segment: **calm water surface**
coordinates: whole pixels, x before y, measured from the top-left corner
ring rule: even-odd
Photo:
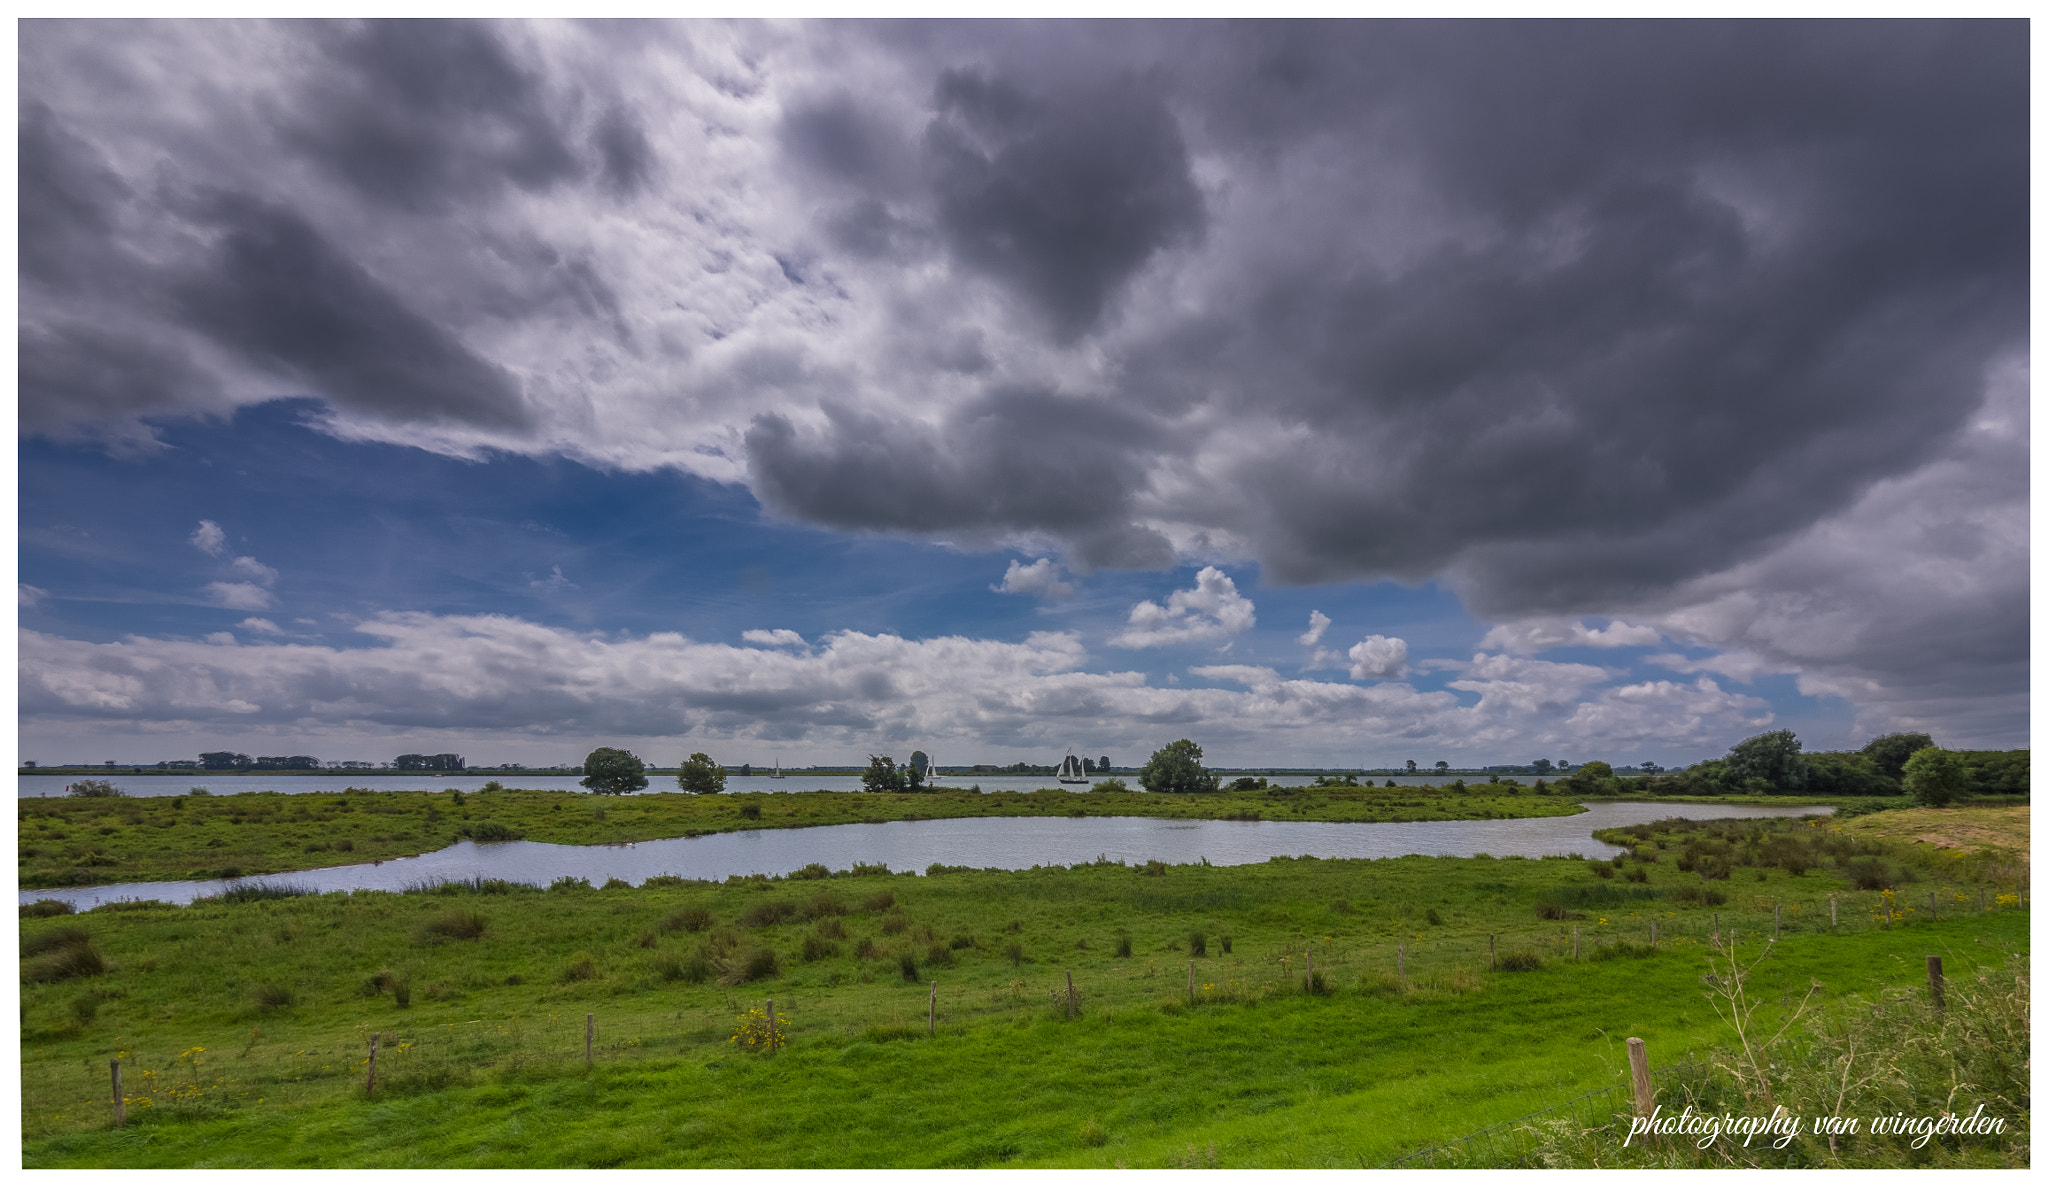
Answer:
[[[319,891],[400,890],[422,883],[482,877],[545,885],[560,877],[581,877],[598,884],[615,877],[635,884],[660,873],[719,881],[733,875],[789,873],[815,861],[840,871],[858,862],[886,864],[894,870],[922,870],[931,864],[1012,869],[1083,863],[1101,857],[1129,862],[1248,864],[1279,856],[1370,858],[1403,856],[1609,856],[1621,850],[1590,838],[1591,831],[1664,818],[1778,817],[1829,813],[1831,808],[1643,803],[1597,803],[1578,816],[1508,820],[1360,823],[1192,821],[1133,817],[956,819],[759,830],[604,846],[567,846],[524,841],[482,845],[466,841],[422,856],[242,880],[287,883]],[[184,903],[235,884],[227,881],[180,881],[19,892],[20,902],[57,897],[83,908],[126,898]]]
[[[353,786],[375,791],[477,791],[494,779],[510,789],[584,791],[579,777],[563,775],[450,775],[435,773],[402,776],[340,771],[311,774],[268,774],[228,775],[195,770],[171,775],[136,775],[113,771],[101,776],[131,797],[179,796],[202,786],[215,795],[270,791],[288,794],[337,793]],[[727,792],[862,791],[860,776],[789,773],[782,777],[729,775]],[[983,791],[1027,791],[1060,786],[1051,776],[943,775],[942,786],[963,789],[978,785]],[[17,777],[18,798],[63,797],[70,782],[89,776],[23,775]],[[1478,777],[1449,775],[1397,776],[1399,786],[1446,785],[1459,778],[1478,783]],[[677,790],[673,775],[650,776],[650,792]],[[1313,776],[1281,777],[1287,784],[1309,784]],[[1137,791],[1136,775],[1117,776]],[[1526,786],[1533,777],[1521,777]]]

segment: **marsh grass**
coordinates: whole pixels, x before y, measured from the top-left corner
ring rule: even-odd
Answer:
[[[488,926],[488,921],[478,913],[465,911],[451,911],[432,918],[420,924],[419,935],[423,942],[474,941],[482,937]]]

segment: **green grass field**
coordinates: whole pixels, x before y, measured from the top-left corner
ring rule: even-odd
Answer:
[[[1725,879],[1675,869],[1679,852],[1711,854],[1712,839],[1678,832],[1642,840],[1662,862],[1492,859],[1279,860],[1248,867],[1089,867],[537,890],[496,885],[111,910],[25,921],[22,991],[24,1161],[27,1166],[1371,1166],[1621,1080],[1626,1036],[1646,1038],[1655,1065],[1679,1064],[1731,1039],[1702,990],[1715,926],[1753,952],[1783,929],[1752,987],[1773,1001],[1820,982],[1822,1009],[1844,1018],[1922,984],[1924,955],[1944,954],[1952,981],[2026,960],[2028,916],[2009,886],[1979,886],[1888,858],[1894,875],[1923,879],[1893,893],[1854,890],[1846,866],[1742,865],[1791,852],[1771,836],[1733,839]],[[771,1056],[731,1042],[742,1015],[773,1001],[787,1047]],[[111,1129],[107,1060],[122,1058],[130,1124]],[[364,1065],[370,1033],[382,1035],[378,1094],[364,1098]],[[1932,890],[1940,920],[1897,906]],[[936,1035],[925,1034],[931,981],[939,982]],[[585,1015],[596,1021],[593,1065],[583,1063]],[[1070,972],[1080,1001],[1071,1020],[1063,996]],[[1304,992],[1311,956],[1324,992]],[[95,961],[106,971],[46,980]]]

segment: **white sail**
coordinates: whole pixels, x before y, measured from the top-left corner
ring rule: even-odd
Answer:
[[[1073,754],[1070,750],[1063,759],[1058,769],[1057,778],[1062,784],[1086,784],[1090,782],[1083,762]]]

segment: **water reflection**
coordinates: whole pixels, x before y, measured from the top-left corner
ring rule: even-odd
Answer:
[[[482,877],[545,885],[560,877],[580,877],[599,885],[612,877],[636,884],[661,873],[716,880],[738,874],[784,874],[815,862],[840,871],[860,862],[921,871],[931,864],[1016,869],[1040,865],[1070,865],[1105,858],[1130,862],[1249,864],[1280,856],[1372,858],[1414,854],[1436,856],[1610,856],[1620,850],[1590,838],[1591,831],[1664,818],[1774,817],[1829,813],[1832,808],[1643,803],[1600,803],[1575,816],[1506,820],[1364,823],[1194,821],[1130,817],[953,819],[749,831],[605,846],[572,846],[523,841],[481,845],[466,841],[419,857],[277,875],[248,881],[286,882],[324,892],[363,889],[399,890],[422,883]],[[127,898],[184,903],[235,884],[223,881],[137,883],[77,889],[21,891],[20,902],[59,897],[82,908]]]

